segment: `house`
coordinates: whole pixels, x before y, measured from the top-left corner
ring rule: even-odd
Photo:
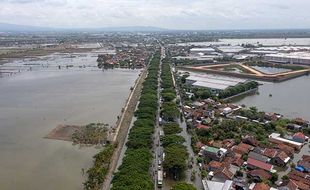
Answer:
[[[280,150],[285,152],[289,157],[293,157],[294,155],[294,151],[295,153],[294,148],[291,147],[283,144],[277,144],[276,148],[278,148]]]
[[[301,143],[304,143],[307,139],[307,138],[302,132],[298,132],[294,134],[293,137],[293,141]]]
[[[206,130],[210,129],[210,127],[206,125],[204,125],[200,123],[196,126],[197,129],[201,129]]]
[[[230,171],[228,167],[224,167],[222,170],[216,171],[215,171],[213,176],[213,180],[217,181],[221,181],[232,180],[234,176],[234,174]]]
[[[302,126],[295,124],[290,123],[289,125],[288,123],[286,127],[291,130],[301,130],[302,128]]]
[[[221,182],[206,180],[202,180],[202,185],[203,183],[204,190],[232,190],[233,188],[233,181],[229,180],[224,181],[226,182]]]
[[[222,141],[222,144],[223,148],[230,148],[234,146],[235,144],[235,140],[233,139],[226,139]]]
[[[235,146],[231,149],[233,149],[233,152],[243,155],[244,154],[248,154],[251,149],[252,151],[253,147],[253,146],[243,143],[238,144],[240,145]]]
[[[199,155],[204,156],[211,160],[213,160],[221,162],[224,158],[227,152],[227,149],[222,148],[218,148],[206,146],[203,146],[200,151]]]
[[[281,143],[289,146],[294,148],[296,150],[300,150],[302,148],[303,144],[298,142],[293,141],[288,139],[282,138],[280,134],[278,133],[271,133],[273,134],[269,135],[269,141],[276,144],[281,144]]]
[[[225,116],[226,115],[232,112],[233,111],[232,108],[228,107],[225,107],[222,112]]]
[[[296,183],[291,180],[286,180],[288,181],[284,181],[278,188],[280,190],[298,190],[298,187]]]
[[[309,175],[302,172],[295,171],[291,171],[288,175],[289,179],[293,180],[293,182],[295,182],[297,186],[301,189],[305,188],[306,186],[310,187],[310,177]]]
[[[271,163],[278,166],[283,167],[289,162],[290,158],[284,151],[280,151],[276,156],[271,159]]]
[[[222,169],[223,168],[223,164],[221,162],[215,161],[214,160],[212,161],[207,165],[207,169],[210,171],[218,171]]]
[[[254,181],[255,182],[262,182],[262,181],[271,179],[271,177],[272,177],[270,173],[264,170],[260,169],[255,169],[257,170],[253,170],[248,173],[248,176],[252,178]]]
[[[275,149],[265,148],[262,153],[263,155],[269,157],[269,158],[273,158],[277,155],[278,151],[279,150]]]
[[[248,158],[252,158],[263,162],[267,163],[271,160],[266,156],[262,155],[255,152],[251,151],[248,156]]]
[[[261,161],[250,158],[248,158],[247,161],[247,168],[250,169],[261,169],[265,170],[269,172],[273,171],[273,165],[263,162],[261,162]]]
[[[270,190],[271,189],[267,184],[263,183],[257,183],[255,184],[251,184],[249,188],[251,190]]]
[[[250,145],[255,147],[258,146],[258,142],[255,138],[255,137],[248,135],[246,135],[242,140],[242,142]]]

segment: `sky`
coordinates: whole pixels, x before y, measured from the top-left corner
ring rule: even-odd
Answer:
[[[310,28],[310,0],[0,0],[0,22],[26,25],[52,27],[77,28],[97,28],[110,27],[133,26],[152,26],[170,29],[200,29],[204,30],[225,29],[285,29]]]

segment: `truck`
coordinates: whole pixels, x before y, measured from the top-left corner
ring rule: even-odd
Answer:
[[[159,131],[160,141],[162,141],[164,136],[164,131],[162,130]]]
[[[158,188],[162,188],[163,180],[163,171],[159,170],[158,169],[158,173],[157,186]]]

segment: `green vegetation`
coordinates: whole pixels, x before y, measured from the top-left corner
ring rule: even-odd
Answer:
[[[268,143],[267,138],[269,133],[273,131],[274,129],[271,125],[263,126],[263,125],[245,121],[233,120],[226,119],[224,120],[220,124],[214,125],[213,126],[213,127],[208,130],[202,130],[196,129],[196,133],[198,137],[198,141],[196,138],[196,142],[201,141],[204,143],[210,142],[208,141],[213,140],[217,140],[234,139],[239,142],[241,141],[242,136],[249,135],[251,135],[255,137],[259,142],[264,143]]]
[[[75,131],[72,135],[72,137],[71,137],[74,144],[89,144],[93,145],[97,144],[101,144],[105,143],[107,137],[107,133],[108,129],[107,130],[108,124],[96,123],[92,123],[85,126],[83,126],[78,130]]]
[[[156,114],[158,107],[158,100],[157,96],[158,84],[158,77],[160,58],[160,53],[156,52],[153,57],[149,65],[148,70],[148,74],[143,84],[143,88],[141,94],[140,100],[137,111],[135,113],[136,120],[128,135],[127,149],[121,166],[119,168],[118,172],[116,172],[112,181],[112,190],[152,190],[154,186],[153,182],[148,172],[151,164],[152,155],[150,151],[150,147],[152,146],[152,135],[154,131],[155,122]]]
[[[248,109],[242,109],[237,112],[237,114],[248,118],[252,120],[254,120],[263,121],[265,116],[265,112],[258,112],[257,108],[255,107],[251,107]]]
[[[176,179],[180,179],[181,175],[187,167],[186,162],[188,155],[186,148],[183,144],[185,141],[185,139],[177,134],[183,131],[182,130],[177,122],[173,122],[180,117],[180,112],[176,103],[175,98],[165,98],[163,94],[168,93],[173,94],[175,97],[176,93],[174,87],[170,65],[167,62],[162,64],[162,73],[161,75],[163,91],[162,94],[164,102],[163,101],[162,109],[161,113],[164,120],[171,121],[163,125],[163,128],[165,136],[163,139],[163,143],[164,151],[166,155],[163,165],[164,169]],[[180,184],[181,186],[174,187],[174,189],[179,189],[183,186]]]
[[[170,190],[196,190],[196,188],[191,184],[189,184],[184,182],[180,182],[176,184],[172,187],[172,189]]]
[[[180,133],[182,130],[179,126],[178,123],[172,122],[164,124],[163,128],[165,136],[166,135],[168,135]]]
[[[233,87],[230,87],[224,90],[219,93],[218,97],[221,99],[227,98],[241,93],[244,92],[248,91],[249,90],[257,88],[259,84],[255,81],[251,81],[243,84],[239,84]]]
[[[112,160],[111,159],[111,158],[116,147],[116,145],[108,145],[100,152],[94,156],[94,163],[92,167],[87,171],[87,179],[85,183],[84,181],[84,189],[91,190],[97,190],[101,189],[101,187],[104,181],[109,169],[109,166]]]
[[[163,146],[166,147],[170,145],[179,144],[183,144],[185,141],[185,139],[181,136],[174,134],[170,135],[165,135],[163,139]]]

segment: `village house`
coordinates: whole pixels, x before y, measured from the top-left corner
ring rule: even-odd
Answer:
[[[268,163],[270,160],[271,159],[266,156],[259,154],[255,152],[252,151],[248,154],[248,158],[252,158],[258,160],[262,162]]]
[[[291,171],[288,175],[289,179],[293,181],[298,187],[298,188],[303,190],[306,189],[304,190],[309,190],[310,188],[310,176],[308,174],[301,172],[299,172],[295,170],[296,171]]]
[[[262,181],[271,179],[271,177],[272,177],[270,173],[264,170],[260,169],[255,169],[257,170],[252,170],[248,172],[248,176],[253,179],[254,182],[262,182]]]
[[[247,168],[250,169],[254,170],[255,169],[261,169],[265,170],[269,172],[273,171],[273,165],[263,162],[262,162],[258,160],[256,160],[252,158],[248,158],[247,161]]]
[[[286,181],[285,181],[277,188],[280,190],[298,190],[298,186],[297,185],[294,181],[290,180]]]
[[[276,144],[281,144],[281,143],[292,147],[296,150],[300,150],[302,148],[303,144],[298,142],[293,141],[288,139],[282,138],[280,134],[278,133],[271,133],[273,134],[269,135],[269,141]]]
[[[243,155],[244,154],[248,154],[250,150],[253,150],[254,148],[253,146],[243,143],[241,143],[237,145],[233,147],[232,146],[232,151],[239,154]]]
[[[227,152],[227,149],[222,148],[218,148],[206,146],[203,146],[200,151],[199,154],[200,155],[205,157],[210,160],[213,160],[221,162],[224,158]]]
[[[255,147],[258,146],[258,142],[255,138],[255,137],[248,135],[246,135],[242,140],[242,142],[250,145]]]
[[[202,180],[202,185],[203,183],[204,190],[232,190],[233,188],[233,181],[229,180],[227,180],[224,182],[213,181],[207,180]]]
[[[306,137],[302,132],[298,132],[294,134],[293,137],[293,141],[301,143],[305,143],[306,140],[307,142],[308,138],[309,137]]]
[[[271,159],[271,163],[278,166],[283,167],[290,161],[290,157],[283,151],[280,151],[276,156]]]
[[[268,184],[262,183],[255,183],[257,184],[254,183],[250,185],[249,190],[271,190],[270,186],[266,185]]]

